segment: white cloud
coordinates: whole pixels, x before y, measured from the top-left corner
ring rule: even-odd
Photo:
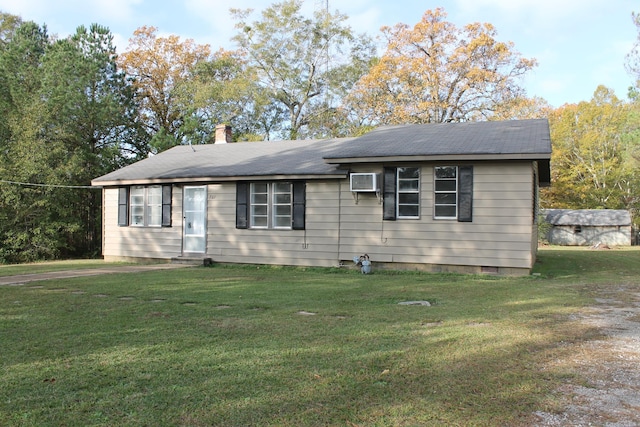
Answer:
[[[373,37],[377,35],[379,28],[383,25],[382,21],[382,9],[375,7],[371,7],[367,8],[356,8],[346,10],[341,12],[349,16],[348,23],[356,33],[366,33]],[[384,23],[384,25],[393,25],[390,23]],[[372,26],[376,30],[375,32],[372,32]],[[351,10],[354,12],[349,12]]]
[[[34,11],[47,9],[48,4],[50,7],[51,3],[46,0],[0,0],[0,9],[4,12],[16,15],[20,15],[26,12],[30,14],[34,12]]]
[[[134,7],[141,4],[143,0],[94,0],[94,4],[93,6],[95,15],[101,17],[107,21],[118,20],[131,21],[135,16]],[[87,4],[85,2],[81,4]]]
[[[33,21],[39,24],[43,24],[49,12],[53,6],[53,3],[46,0],[0,0],[0,11],[22,17],[23,20],[28,21]]]
[[[120,53],[124,52],[127,48],[129,44],[129,39],[132,35],[126,35],[126,36],[121,34],[112,32],[113,38],[113,44],[116,48],[116,52]]]
[[[557,78],[552,78],[543,80],[537,83],[537,87],[538,86],[545,92],[560,92],[564,91],[568,83],[569,78],[565,78],[561,79],[556,77]]]
[[[21,16],[24,21],[33,21],[40,25],[46,25],[50,34],[54,34],[60,37],[65,37],[75,32],[76,28],[81,25],[88,26],[94,22],[109,27],[109,23],[116,22],[120,24],[131,22],[135,19],[134,6],[142,4],[142,0],[59,0],[55,2],[48,0],[0,0],[0,10]]]
[[[210,45],[212,50],[215,51],[222,47],[226,49],[234,49],[233,43],[230,40],[236,32],[235,26],[237,22],[231,17],[230,9],[241,9],[239,10],[252,9],[254,10],[250,20],[259,19],[261,11],[270,6],[275,1],[269,0],[236,0],[232,2],[217,0],[185,0],[184,4],[186,12],[193,18],[194,22],[199,20],[199,27],[197,33],[190,36],[195,39],[198,43]]]
[[[461,10],[465,10],[470,12],[476,14],[480,11],[490,8],[505,15],[521,19],[528,16],[547,21],[552,21],[574,17],[581,14],[587,13],[594,8],[605,5],[610,6],[611,0],[499,0],[455,0]]]

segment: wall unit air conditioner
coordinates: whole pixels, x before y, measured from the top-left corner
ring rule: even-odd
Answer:
[[[350,192],[375,192],[379,191],[380,179],[380,175],[376,173],[350,173]]]

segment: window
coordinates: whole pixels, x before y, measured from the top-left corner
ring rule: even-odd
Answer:
[[[420,215],[420,168],[410,167],[385,167],[383,175],[383,220],[410,219],[417,219]]]
[[[473,166],[439,166],[434,168],[434,219],[456,219],[460,222],[472,222],[473,205]],[[419,218],[420,212],[420,168],[407,168],[385,167],[383,177],[383,220],[395,220],[399,218]]]
[[[267,183],[251,183],[250,206],[250,228],[291,228],[292,206],[292,194],[291,183],[285,182]]]
[[[292,189],[290,183],[272,183],[272,224],[273,228],[291,228],[292,220]]]
[[[277,182],[258,182],[250,183],[238,182],[236,198],[236,228],[269,229],[305,229],[305,182]]]
[[[397,169],[397,218],[419,218],[420,210],[420,168],[412,168],[402,167]]]
[[[251,186],[251,228],[268,228],[269,220],[268,222],[269,194],[269,183],[253,183]]]
[[[130,200],[130,225],[135,226],[160,226],[162,221],[162,186],[135,186],[131,187]]]
[[[454,166],[435,167],[435,178],[434,191],[435,195],[434,206],[434,218],[457,218],[457,205],[458,183],[457,177],[458,175],[458,168]]]
[[[118,206],[118,225],[121,226],[156,227],[165,226],[171,226],[171,199],[172,189],[171,185],[156,185],[154,186],[142,186],[122,187],[119,189]]]
[[[434,168],[434,219],[456,219],[460,222],[472,222],[473,182],[473,166],[439,166]]]

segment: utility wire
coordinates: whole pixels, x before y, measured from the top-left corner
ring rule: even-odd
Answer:
[[[101,187],[87,186],[76,186],[68,185],[46,184],[29,183],[4,180],[0,180],[0,183],[5,183],[9,184],[26,186],[41,187],[59,188],[80,189],[88,189],[101,190]]]

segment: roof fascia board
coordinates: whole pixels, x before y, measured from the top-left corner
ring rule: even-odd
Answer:
[[[349,172],[345,171],[340,173],[317,175],[276,175],[254,176],[207,177],[177,178],[162,178],[140,179],[118,180],[92,181],[92,187],[104,187],[138,185],[171,184],[208,183],[244,181],[263,181],[286,180],[311,180],[334,179],[342,179],[346,177]]]
[[[550,153],[538,153],[534,154],[524,153],[520,154],[516,153],[514,154],[482,154],[446,155],[425,155],[391,156],[369,157],[330,158],[324,158],[325,162],[331,164],[358,163],[404,162],[451,161],[510,160],[546,160],[551,158]]]

